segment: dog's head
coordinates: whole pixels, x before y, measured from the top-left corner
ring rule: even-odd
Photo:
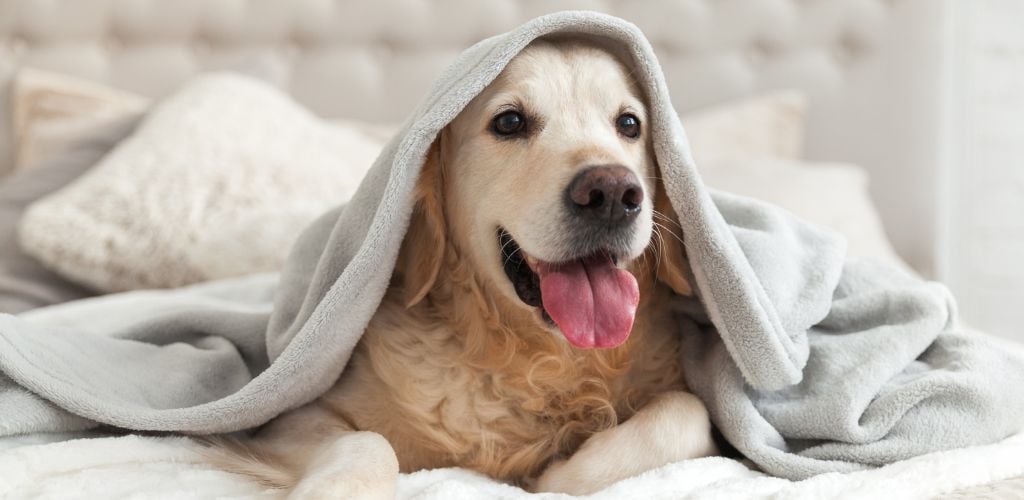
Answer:
[[[404,265],[410,302],[416,304],[445,272],[442,265],[445,248],[455,248],[477,271],[488,293],[531,311],[545,328],[559,330],[572,345],[582,348],[611,348],[625,341],[631,330],[640,294],[634,264],[654,241],[660,243],[655,273],[679,293],[689,293],[678,233],[667,228],[674,218],[655,221],[657,203],[660,213],[673,214],[660,185],[647,122],[649,114],[642,93],[624,65],[607,51],[580,41],[536,41],[513,59],[506,69],[445,128],[431,149],[418,186],[416,215],[409,234],[421,247],[404,252],[412,261]]]

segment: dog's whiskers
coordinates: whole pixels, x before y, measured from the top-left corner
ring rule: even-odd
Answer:
[[[672,218],[656,210],[652,210],[652,214],[654,218],[680,229],[681,230],[682,228],[679,222]]]
[[[654,218],[663,222],[666,222],[679,228],[680,231],[682,231],[683,226],[679,224],[676,220],[663,213],[656,210],[652,210]],[[677,237],[676,238],[680,243],[684,242]],[[664,225],[663,223],[663,227],[668,228]],[[672,235],[675,236],[675,234]]]
[[[503,266],[507,265],[511,260],[513,256],[514,256],[521,251],[517,248],[515,251],[509,254],[508,255],[503,263]]]
[[[665,241],[661,230],[653,232],[657,239],[653,247],[655,262],[660,262],[664,252]],[[654,279],[657,280],[659,276],[660,266],[655,266],[654,271]],[[655,221],[654,226],[661,229],[665,228],[656,222]]]
[[[509,263],[514,256],[518,253],[520,253],[521,249],[516,247],[514,251],[506,254],[506,248],[515,242],[510,237],[502,246],[499,251],[502,255],[506,255],[502,265],[503,267]]]
[[[662,232],[666,232],[669,234],[677,241],[682,245],[686,246],[685,245],[684,241],[677,235],[673,232],[665,225],[655,221],[653,224],[657,227],[663,230]]]

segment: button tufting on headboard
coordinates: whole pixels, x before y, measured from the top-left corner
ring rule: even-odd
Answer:
[[[848,35],[840,37],[833,47],[833,51],[837,59],[841,64],[846,65],[853,63],[856,59],[864,53],[866,49],[859,40],[851,36]]]

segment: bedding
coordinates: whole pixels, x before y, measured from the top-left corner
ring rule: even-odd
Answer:
[[[31,170],[27,169],[0,181],[0,313],[17,313],[34,308],[95,295],[97,291],[67,280],[21,250],[17,240],[17,227],[26,208],[34,201],[56,191],[84,173],[120,141],[131,133],[141,115],[137,114],[93,123],[91,128],[62,146],[62,151],[40,161]]]
[[[220,75],[197,79],[160,104],[133,135],[77,182],[29,207],[21,227],[19,243],[23,250],[71,281],[102,292],[174,287],[209,280],[280,269],[299,230],[328,208],[347,199],[396,127],[341,120],[324,122],[271,86],[237,76]],[[20,111],[19,157],[39,157],[43,151],[56,151],[80,130],[87,129],[98,119],[130,113],[144,102],[142,98],[104,87],[38,71],[25,71],[17,83],[15,109]],[[697,144],[709,159],[798,158],[803,132],[803,98],[796,92],[779,92],[709,109],[683,119],[703,142]]]
[[[650,125],[662,179],[682,227],[701,303],[679,297],[678,320],[685,347],[688,386],[705,401],[718,428],[757,467],[774,476],[794,480],[830,473],[854,473],[938,451],[991,444],[1019,432],[1024,401],[1024,358],[965,332],[957,323],[954,302],[943,286],[919,280],[884,262],[845,259],[845,244],[836,233],[801,221],[769,204],[704,188],[651,48],[636,27],[610,16],[572,11],[538,18],[507,34],[483,41],[462,54],[382,153],[348,203],[324,213],[299,237],[282,274],[209,283],[168,291],[131,292],[32,311],[19,317],[0,316],[0,368],[8,379],[0,381],[0,406],[6,411],[0,434],[81,429],[91,420],[127,429],[200,433],[228,432],[253,427],[322,393],[335,380],[385,291],[410,214],[415,177],[437,132],[531,39],[557,32],[592,37],[623,51],[652,101]],[[1024,457],[1016,453],[1001,465],[1019,467]]]
[[[595,500],[617,500],[626,498],[663,499],[697,498],[704,499],[796,499],[819,500],[834,498],[876,500],[882,498],[964,500],[969,498],[1018,499],[1024,491],[1024,470],[1019,457],[1024,454],[1024,434],[1009,438],[997,444],[932,453],[876,469],[844,474],[824,474],[802,481],[789,481],[752,470],[740,462],[722,457],[705,458],[668,465],[619,482],[587,498]],[[199,445],[183,437],[103,436],[81,433],[53,436],[0,439],[0,466],[0,497],[9,498],[65,499],[70,498],[143,498],[206,499],[211,498],[284,499],[285,493],[267,489],[246,478],[211,468],[198,454]],[[441,469],[400,475],[396,500],[561,499],[570,498],[560,494],[533,494],[465,470]],[[79,439],[63,441],[67,437]]]
[[[14,174],[0,178],[0,313],[15,313],[39,307],[104,293],[94,288],[71,281],[24,252],[17,241],[18,227],[26,208],[37,200],[59,190],[79,177],[134,131],[144,112],[146,100],[139,96],[65,75],[28,68],[23,68],[4,79],[11,86],[9,100],[0,100],[0,110],[10,108],[18,162]],[[252,64],[243,69],[247,75],[273,77],[266,66]]]
[[[169,287],[279,268],[289,244],[309,221],[332,206],[347,200],[380,147],[356,129],[329,125],[293,103],[271,86],[238,76],[221,74],[196,80],[151,111],[137,131],[70,187],[30,206],[22,219],[20,245],[30,254],[76,282],[107,292],[142,288]]]

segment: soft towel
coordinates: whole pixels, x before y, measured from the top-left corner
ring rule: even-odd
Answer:
[[[17,317],[0,316],[0,369],[10,380],[0,381],[0,434],[84,428],[99,422],[129,429],[213,433],[252,428],[323,393],[337,378],[384,294],[410,218],[415,180],[430,145],[441,129],[533,39],[554,33],[595,38],[623,55],[652,104],[649,121],[661,177],[682,227],[701,302],[679,299],[678,322],[684,339],[688,385],[707,403],[714,422],[738,449],[772,475],[798,480],[819,473],[862,469],[937,450],[994,442],[1019,430],[1024,409],[1024,361],[959,331],[951,297],[943,286],[921,281],[894,268],[869,261],[844,262],[844,241],[833,232],[806,224],[778,208],[741,197],[707,191],[699,177],[657,61],[647,40],[635,26],[610,16],[585,12],[566,12],[538,18],[506,34],[487,39],[462,53],[379,157],[349,203],[320,216],[298,240],[280,277],[262,276],[160,292],[138,292],[74,303]]]

